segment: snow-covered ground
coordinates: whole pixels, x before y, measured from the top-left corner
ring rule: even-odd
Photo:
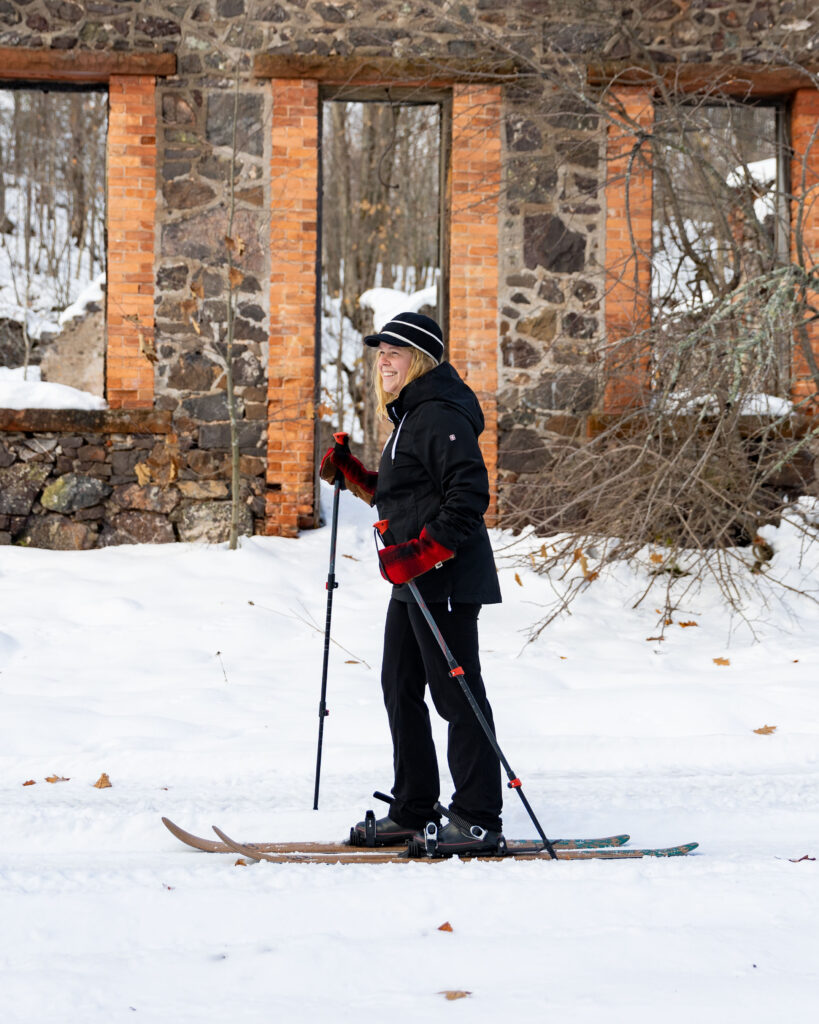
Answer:
[[[312,811],[329,528],[298,539],[246,538],[238,552],[207,546],[120,547],[82,553],[0,548],[0,692],[2,703],[0,877],[0,1020],[5,1024],[111,1024],[362,1020],[642,1022],[769,1022],[809,1016],[819,994],[819,870],[819,817],[819,605],[786,589],[747,599],[748,625],[726,613],[710,585],[688,597],[663,630],[652,598],[633,608],[646,577],[625,567],[597,580],[565,616],[529,645],[525,633],[553,592],[548,581],[507,560],[508,535],[495,533],[505,604],[482,611],[483,665],[502,745],[551,837],[630,831],[637,845],[699,840],[697,854],[676,860],[409,864],[380,866],[238,865],[233,855],[206,855],[181,846],[159,822],[162,814],[203,835],[213,822],[246,840],[340,838],[390,782],[390,747],[378,683],[382,621],[389,590],[377,573],[368,509],[344,493],[339,540],[331,657],[320,811]],[[792,586],[816,588],[818,552],[798,565],[799,537],[786,526],[765,534],[776,550],[771,569]],[[533,835],[521,803],[510,792],[504,815],[507,836]],[[112,788],[93,787],[104,771]],[[434,720],[442,751],[444,727]],[[471,993],[448,1001],[445,991]]]
[[[99,410],[107,408],[105,400],[88,392],[55,382],[42,381],[40,366],[11,368],[0,367],[0,408],[13,409],[68,409]]]

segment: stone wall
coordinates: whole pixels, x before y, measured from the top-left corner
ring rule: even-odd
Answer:
[[[93,412],[52,410],[0,411],[0,542],[56,549],[85,549],[128,543],[161,543],[199,540],[217,542],[228,540],[230,512],[226,453],[186,446],[173,432],[170,414],[152,411]],[[243,496],[240,519],[242,533],[254,533],[254,517],[262,518],[264,459],[243,456]]]
[[[502,490],[548,463],[549,438],[595,407],[594,362],[605,334],[606,266],[605,125],[577,98],[576,83],[586,80],[587,64],[765,65],[776,48],[796,62],[810,63],[819,47],[819,25],[808,0],[636,0],[632,2],[543,0],[467,0],[446,10],[426,0],[352,0],[333,4],[310,0],[93,0],[0,0],[0,47],[70,54],[151,52],[175,54],[177,73],[155,79],[157,197],[153,241],[153,317],[138,359],[143,380],[147,363],[153,386],[153,408],[166,414],[184,460],[179,481],[223,485],[228,438],[225,371],[228,301],[234,300],[235,351],[233,356],[247,492],[259,525],[265,496],[270,510],[294,506],[297,526],[308,526],[310,501],[301,478],[296,493],[286,495],[273,467],[286,464],[267,446],[271,376],[271,345],[277,291],[271,283],[271,257],[282,245],[271,229],[274,110],[271,83],[253,74],[257,55],[302,58],[306,65],[336,60],[398,61],[421,81],[445,78],[451,66],[481,70],[513,61],[520,74],[500,79],[504,177],[500,198],[497,320],[498,477]],[[15,465],[25,464],[25,437],[9,433],[3,443]],[[180,537],[179,509],[189,497],[173,482],[180,504],[172,511],[141,510],[167,519]],[[93,449],[94,431],[61,432]],[[312,405],[300,400],[298,416],[311,426]],[[303,372],[294,386],[300,395],[312,385]],[[102,502],[116,516],[114,490]],[[237,277],[228,279],[228,259],[236,264]],[[469,339],[469,321],[457,328]],[[43,518],[34,501],[31,516]]]

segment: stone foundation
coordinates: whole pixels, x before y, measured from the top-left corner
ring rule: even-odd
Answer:
[[[151,411],[112,411],[98,412],[45,410],[13,411],[0,409],[0,543],[64,550],[77,550],[123,544],[186,541],[226,542],[230,528],[229,455],[225,450],[197,447],[173,433],[170,413]],[[265,460],[255,448],[241,456],[241,485],[240,534],[260,533],[263,525]]]

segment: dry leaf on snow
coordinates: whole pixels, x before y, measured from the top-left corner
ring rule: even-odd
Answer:
[[[650,558],[651,562],[658,564],[664,562],[664,556],[660,554],[656,553],[651,553]]]
[[[441,990],[438,994],[444,995],[447,1000],[454,1000],[468,997],[472,994],[470,991],[464,990]]]
[[[103,789],[112,787],[109,777],[106,773],[102,773],[99,779],[93,784],[94,788]]]
[[[717,657],[712,659],[714,664],[721,666],[730,666],[730,659],[721,657]]]
[[[678,624],[681,628],[696,627],[699,625],[696,621],[690,620],[692,621],[679,622]]]
[[[522,587],[524,585],[523,584],[520,577],[518,573],[515,573],[514,578],[517,584]]]
[[[60,782],[69,781],[69,778],[65,777],[61,777],[55,774],[44,779],[49,783],[56,783]]]
[[[769,735],[775,732],[777,727],[775,726],[770,726],[766,724],[762,727],[753,730],[754,734],[765,735]]]
[[[27,780],[21,785],[26,786],[28,786],[35,785],[37,781],[33,780]]]
[[[813,862],[817,859],[806,854],[799,858],[791,858],[788,860],[792,863],[798,863],[808,861]]]
[[[452,932],[453,928],[449,921],[445,921],[438,929],[439,931]]]

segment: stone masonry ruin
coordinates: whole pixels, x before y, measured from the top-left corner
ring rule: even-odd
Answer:
[[[815,66],[819,26],[806,0],[635,0],[631,3],[468,0],[446,11],[422,0],[352,0],[333,4],[308,0],[92,0],[0,0],[0,77],[9,82],[88,82],[109,88],[106,412],[0,410],[0,542],[75,549],[120,543],[225,539],[229,504],[229,423],[224,350],[232,302],[244,531],[291,536],[316,524],[316,265],[319,248],[318,111],[324,89],[344,90],[351,99],[423,87],[450,102],[447,334],[452,361],[480,396],[487,416],[484,448],[494,490],[493,520],[503,522],[505,494],[549,463],[549,441],[601,408],[592,372],[600,345],[615,330],[629,298],[610,288],[606,271],[617,258],[618,196],[607,184],[607,126],[560,82],[581,70],[603,75],[649,59],[654,67],[759,69],[760,90],[788,97],[796,146],[819,117],[818,93],[794,73],[771,82],[766,40],[775,38],[794,66]],[[639,82],[623,86],[624,103],[644,103]],[[550,75],[522,76],[527,56]]]

